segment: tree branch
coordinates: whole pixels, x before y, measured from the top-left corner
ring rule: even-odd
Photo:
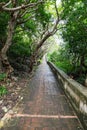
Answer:
[[[26,22],[32,18],[35,17],[33,16],[35,15],[31,16],[26,19],[22,21],[18,21],[17,24],[17,25],[22,24]]]
[[[9,8],[2,6],[2,10],[6,11],[10,11],[8,12],[12,11],[10,12],[14,11],[12,12],[17,11],[21,9],[25,9],[29,7],[32,8],[36,6],[41,3],[43,3],[43,1],[42,0],[36,3],[31,3],[24,5],[22,5],[18,7],[13,8]]]
[[[10,3],[11,5],[11,0],[3,6],[3,8],[7,7]]]
[[[51,35],[55,34],[55,30],[57,29],[57,26],[60,20],[59,17],[58,8],[57,10],[56,0],[55,2],[55,8],[57,16],[57,19],[53,28],[51,32],[49,32],[53,34]]]
[[[49,31],[47,28],[47,32],[45,32],[43,37],[39,42],[39,43],[36,48],[36,52],[40,49],[38,48],[42,48],[41,47],[47,39],[51,36],[56,33],[57,29],[57,26],[60,20],[59,17],[58,8],[57,10],[56,0],[55,3],[55,8],[57,16],[57,19],[53,28],[52,31]]]
[[[34,9],[29,11],[27,11],[27,10],[22,13],[19,17],[21,17],[21,18],[27,14],[27,13],[31,13],[37,10],[39,8]]]
[[[38,48],[42,48],[41,47],[46,40],[51,36],[51,34],[47,32],[44,36],[40,41],[36,48],[36,52],[40,49]]]
[[[47,24],[46,29],[42,32],[41,37],[41,38],[48,32],[50,32],[48,30],[49,24]]]
[[[0,2],[0,11],[2,11],[2,6],[6,5],[5,4],[5,2]]]

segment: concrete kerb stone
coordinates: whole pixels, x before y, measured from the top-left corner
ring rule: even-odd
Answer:
[[[52,70],[53,70],[54,74],[56,75],[58,80],[61,84],[61,86],[65,92],[65,93],[69,99],[77,114],[85,129],[87,129],[87,88],[82,85],[69,77],[67,74],[58,68],[57,67],[56,68],[54,64],[48,61],[47,62]]]

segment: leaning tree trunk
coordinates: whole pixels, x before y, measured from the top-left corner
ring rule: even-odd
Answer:
[[[7,54],[7,50],[8,52],[10,45],[11,47],[12,41],[12,39],[13,35],[16,22],[17,14],[17,12],[13,12],[12,14],[11,12],[11,17],[9,22],[8,25],[7,35],[7,39],[5,44],[0,53],[0,60],[2,61],[0,61],[2,65],[2,68],[4,68],[4,71],[8,74],[12,72],[13,70],[13,69],[10,64],[8,60]]]
[[[52,34],[48,32],[39,42],[36,48],[35,49],[34,53],[32,54],[30,58],[29,71],[30,73],[32,71],[33,67],[34,64],[39,50],[47,39],[52,35]]]
[[[60,20],[59,18],[59,14],[57,9],[56,2],[55,3],[55,7],[57,15],[57,19],[54,25],[52,30],[50,32],[48,28],[47,31],[45,34],[43,34],[42,38],[39,42],[36,48],[35,49],[34,53],[30,58],[30,63],[29,66],[31,72],[33,67],[33,66],[36,56],[36,55],[41,47],[42,47],[44,43],[49,37],[54,35],[57,31],[57,26]]]

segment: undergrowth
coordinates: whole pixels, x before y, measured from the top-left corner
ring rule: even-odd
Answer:
[[[7,94],[7,90],[5,85],[3,85],[5,80],[7,76],[6,73],[1,73],[0,76],[0,97],[4,95],[5,94]]]

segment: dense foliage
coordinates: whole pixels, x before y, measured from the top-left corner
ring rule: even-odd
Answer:
[[[49,61],[50,61],[56,65],[58,67],[67,73],[70,73],[72,70],[73,69],[71,64],[69,60],[68,59],[68,55],[67,57],[65,48],[59,47],[61,48],[57,48],[59,49],[53,51],[52,53],[48,53],[48,57],[47,55]]]
[[[26,57],[30,58],[30,70],[31,70],[36,57],[34,56],[38,55],[39,52],[38,52],[41,47],[46,40],[52,35],[54,35],[51,33],[54,33],[57,26],[58,22],[55,23],[53,29],[52,28],[49,32],[49,25],[51,25],[53,21],[50,20],[53,19],[54,11],[56,14],[57,10],[57,6],[55,6],[56,2],[57,1],[50,0],[52,1],[43,1],[35,0],[27,1],[23,0],[17,1],[16,0],[8,1],[2,0],[0,3],[1,10],[0,15],[0,45],[1,43],[0,50],[0,55],[1,53],[0,60],[0,71],[4,70],[6,73],[10,73],[13,71],[13,67],[11,65],[11,59],[14,60],[20,57],[21,60],[26,59]],[[52,5],[55,10],[54,10],[52,14],[48,9]],[[15,64],[15,61],[14,62]]]
[[[61,18],[63,22],[62,23],[60,26],[61,26],[61,32],[64,43],[63,48],[62,46],[61,50],[57,50],[60,52],[55,52],[52,54],[51,55],[51,61],[53,61],[56,65],[60,67],[68,73],[72,75],[72,77],[76,79],[80,82],[84,84],[87,72],[87,4],[86,0],[78,0],[80,1],[72,0],[74,1],[70,0],[66,1],[67,0],[62,0],[62,9]]]

